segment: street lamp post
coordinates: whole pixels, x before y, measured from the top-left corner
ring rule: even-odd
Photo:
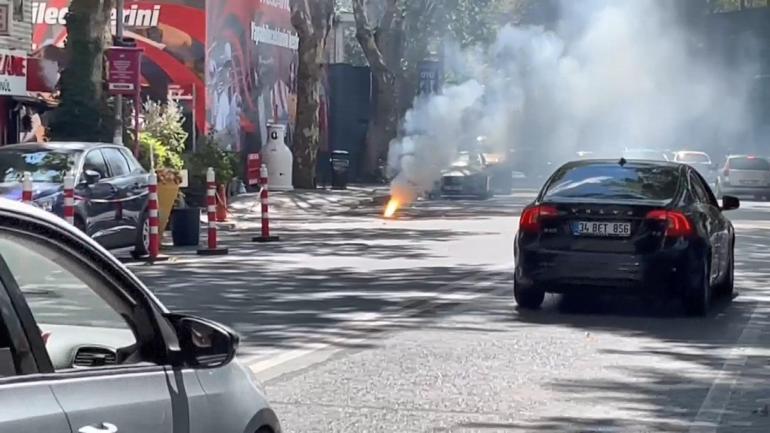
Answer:
[[[115,96],[115,129],[113,143],[119,145],[123,145],[123,97],[120,93]],[[124,8],[124,0],[116,0],[115,4],[116,12],[116,18],[115,37],[116,45],[121,45],[124,35],[124,18],[123,14]]]

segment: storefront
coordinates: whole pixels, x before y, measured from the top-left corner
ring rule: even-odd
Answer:
[[[41,122],[39,114],[44,109],[48,103],[28,93],[28,81],[30,77],[34,77],[34,71],[30,74],[30,63],[26,52],[17,50],[0,49],[0,145],[12,144],[24,141],[38,141],[31,136],[40,131],[34,127]]]

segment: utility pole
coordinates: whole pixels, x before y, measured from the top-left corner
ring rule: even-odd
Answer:
[[[123,96],[119,94],[115,96],[115,129],[113,143],[119,145],[123,145]],[[124,0],[115,0],[116,16],[115,39],[117,46],[122,45],[124,34],[124,17],[123,13],[124,9]]]

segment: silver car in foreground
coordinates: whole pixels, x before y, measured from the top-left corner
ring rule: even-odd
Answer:
[[[143,284],[103,248],[58,217],[34,207],[0,198],[0,432],[85,433],[151,432],[156,433],[218,432],[241,433],[280,433],[280,425],[252,373],[234,358],[239,337],[227,327],[205,319],[169,312]]]

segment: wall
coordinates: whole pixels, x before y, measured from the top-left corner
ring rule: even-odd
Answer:
[[[31,22],[32,10],[32,3],[28,0],[24,1],[14,0],[5,0],[0,3],[10,4],[9,8],[11,16],[10,29],[10,36],[0,36],[0,49],[10,49],[21,50],[25,52],[29,52],[31,45],[32,26]],[[14,7],[18,8],[19,4],[23,13],[23,19],[20,21],[15,18],[19,18],[17,14],[14,14]]]

